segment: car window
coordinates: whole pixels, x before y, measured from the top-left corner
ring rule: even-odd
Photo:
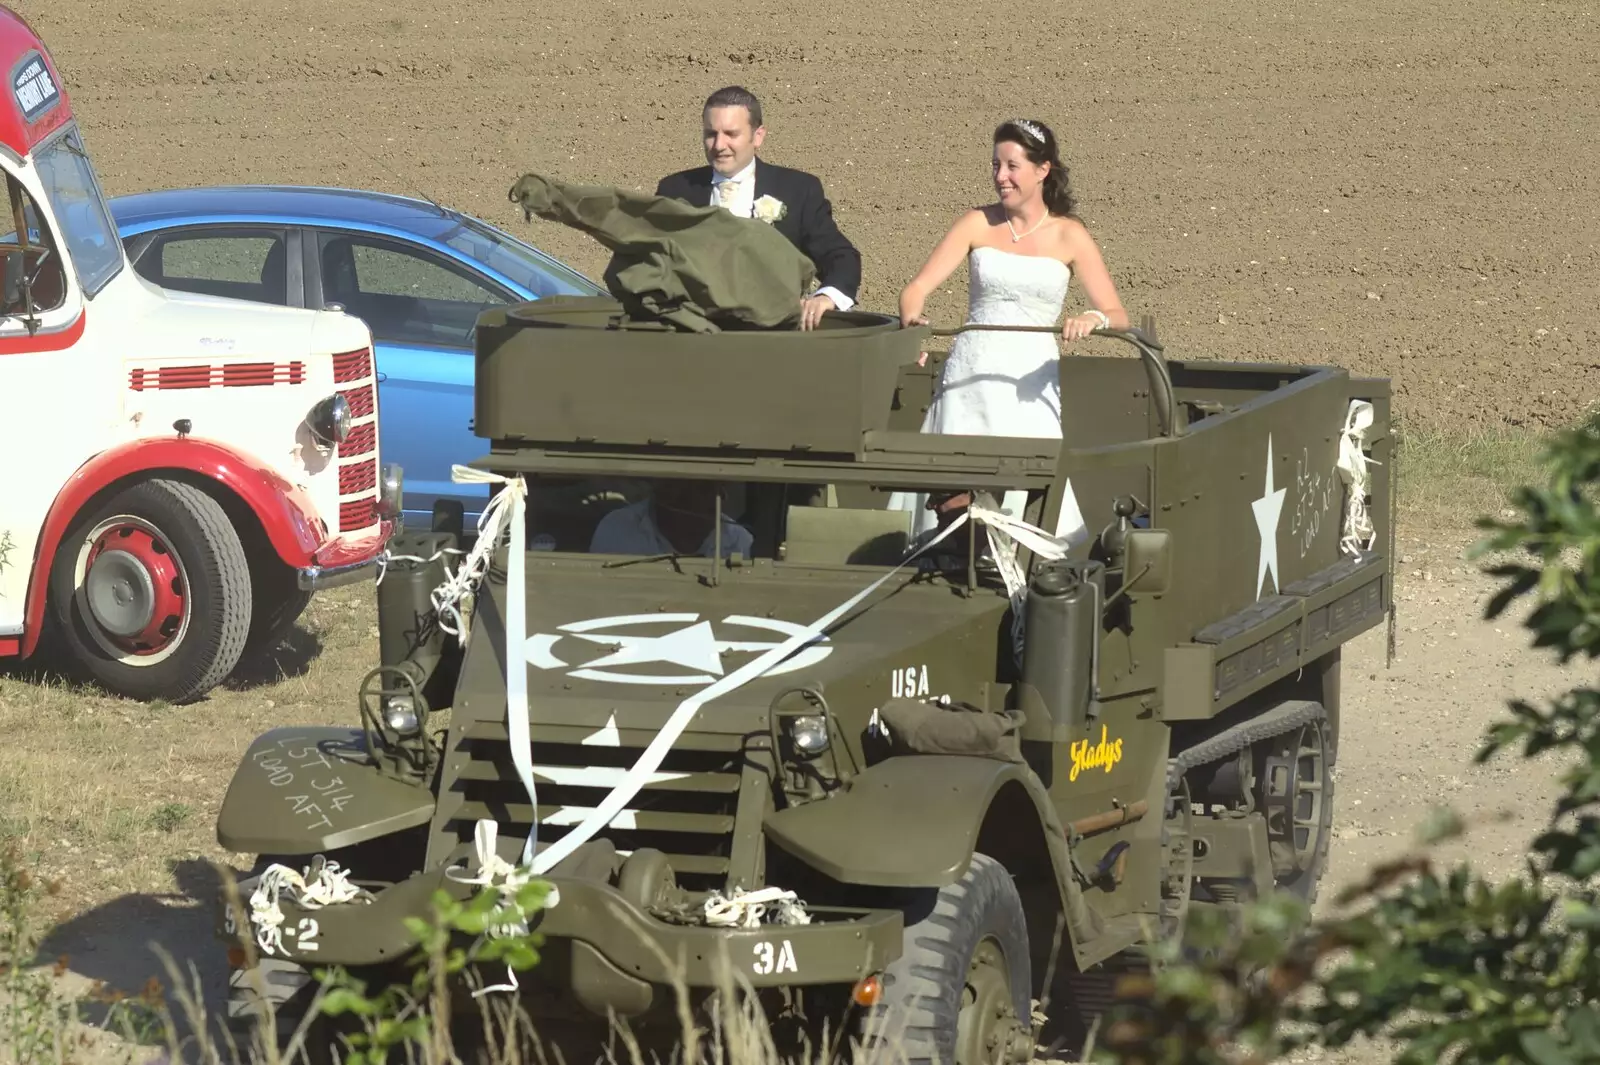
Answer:
[[[242,233],[182,233],[158,238],[139,258],[135,270],[156,285],[169,289],[281,305],[288,305],[286,237],[280,230]]]
[[[474,261],[480,262],[520,285],[537,299],[560,295],[594,296],[605,295],[607,290],[570,268],[503,233],[474,219],[463,217],[458,225],[436,237]]]
[[[341,303],[347,312],[365,321],[377,339],[451,347],[469,347],[478,316],[487,308],[510,303],[508,296],[459,266],[430,251],[376,238],[330,233],[321,235],[323,300]]]

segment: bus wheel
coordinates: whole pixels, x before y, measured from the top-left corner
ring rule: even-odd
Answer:
[[[74,525],[56,552],[50,577],[50,596],[62,644],[73,665],[106,690],[134,699],[187,703],[203,697],[232,671],[242,653],[252,616],[250,571],[238,536],[218,502],[193,485],[154,478],[134,484],[87,511]]]

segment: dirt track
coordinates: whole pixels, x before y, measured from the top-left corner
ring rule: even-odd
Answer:
[[[988,196],[988,133],[999,119],[1022,112],[1056,128],[1083,207],[1130,309],[1154,314],[1174,357],[1321,360],[1394,377],[1404,412],[1422,422],[1541,425],[1582,411],[1600,383],[1600,320],[1594,307],[1600,216],[1599,26],[1590,0],[1273,4],[1235,0],[1196,4],[1093,0],[1064,7],[942,0],[806,5],[750,0],[731,9],[701,0],[546,5],[480,0],[412,9],[376,0],[107,4],[100,0],[20,0],[60,62],[110,193],[241,180],[328,183],[428,194],[508,227],[596,275],[604,261],[588,238],[552,223],[525,224],[503,195],[522,172],[651,188],[663,173],[698,162],[698,105],[711,88],[743,82],[768,105],[768,158],[818,172],[866,262],[865,305],[886,310],[956,212]],[[938,321],[964,313],[964,271],[929,306]]]
[[[754,0],[728,8],[697,0],[551,5],[470,0],[416,14],[374,0],[242,2],[13,0],[52,45],[109,192],[238,181],[326,183],[430,195],[522,234],[595,276],[604,262],[596,244],[555,224],[523,222],[503,194],[522,172],[649,188],[662,173],[698,162],[698,105],[709,90],[737,81],[760,93],[768,106],[769,158],[818,172],[866,261],[865,305],[886,310],[956,212],[987,197],[988,132],[999,119],[1019,113],[1048,121],[1060,135],[1083,209],[1130,310],[1155,314],[1173,357],[1324,361],[1394,378],[1403,416],[1436,426],[1545,426],[1586,410],[1600,383],[1600,314],[1595,305],[1600,216],[1600,29],[1589,1],[1273,5],[1223,0],[1202,5],[1096,0],[1063,7],[932,0],[810,5]],[[1469,767],[1480,730],[1508,694],[1536,696],[1563,684],[1512,626],[1476,623],[1484,583],[1461,572],[1460,537],[1413,530],[1401,571],[1400,662],[1384,672],[1381,632],[1363,639],[1346,664],[1347,731],[1335,880],[1396,847],[1433,798],[1485,811],[1507,796],[1522,803],[1522,818],[1464,847],[1497,874],[1512,872],[1550,779],[1547,767]],[[233,705],[175,711],[151,727],[168,730],[182,765],[162,770],[197,808],[177,836],[118,844],[218,857],[210,831],[232,755],[184,753],[183,736]],[[107,907],[65,936],[92,971],[136,984],[143,966],[112,940],[131,900],[167,874],[141,872],[125,884],[106,877],[84,901]],[[238,696],[238,705],[276,722],[340,716],[334,659],[313,663],[309,679]],[[169,913],[173,937],[213,965],[198,907]],[[964,313],[964,273],[929,304],[936,322]]]

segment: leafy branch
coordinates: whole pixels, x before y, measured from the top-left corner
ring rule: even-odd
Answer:
[[[383,984],[376,990],[340,966],[314,972],[323,989],[319,1009],[323,1015],[353,1021],[341,1035],[348,1048],[343,1058],[348,1065],[380,1065],[409,1044],[429,1049],[428,1061],[443,1062],[453,1060],[449,1030],[451,984],[473,967],[502,965],[517,973],[538,965],[543,937],[537,932],[501,934],[500,929],[522,926],[547,906],[552,888],[547,881],[535,880],[522,885],[507,903],[493,887],[484,889],[463,903],[441,889],[431,896],[431,918],[405,918],[405,926],[417,945],[406,962],[411,971],[409,981]]]

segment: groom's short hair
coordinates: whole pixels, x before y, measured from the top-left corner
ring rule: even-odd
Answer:
[[[750,116],[752,129],[760,128],[763,124],[761,105],[755,95],[741,86],[728,86],[713,92],[707,99],[703,108],[703,112],[717,107],[742,106],[748,110]]]

